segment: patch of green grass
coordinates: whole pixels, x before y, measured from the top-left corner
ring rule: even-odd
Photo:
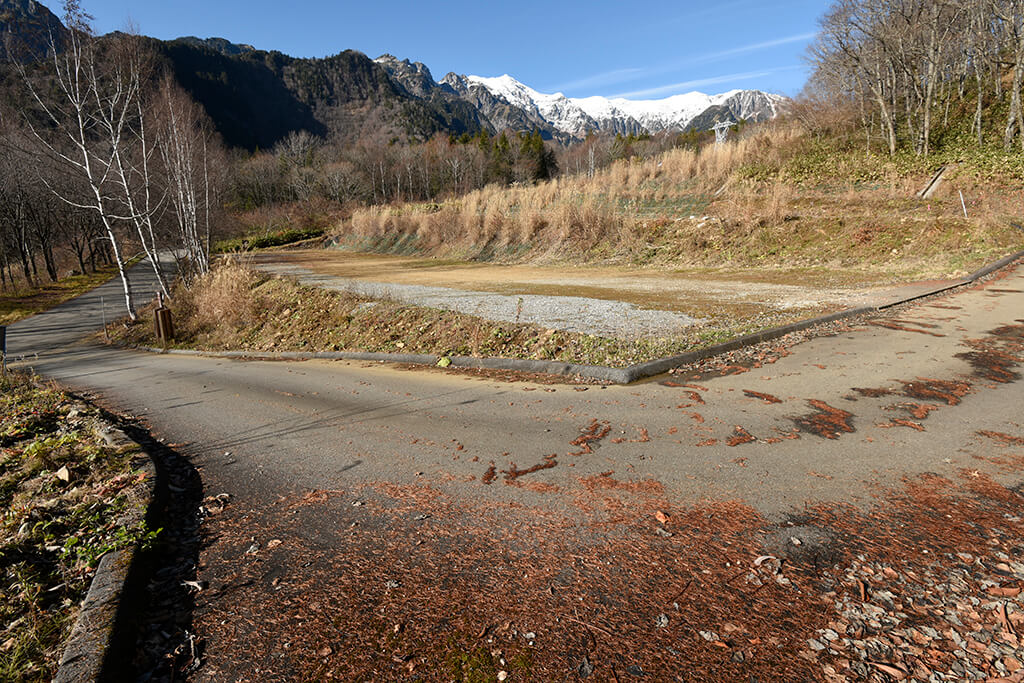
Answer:
[[[304,229],[286,228],[270,232],[255,233],[240,237],[222,241],[215,244],[214,251],[218,253],[229,253],[247,250],[282,246],[323,236],[326,231],[322,228],[308,228]]]
[[[496,680],[498,670],[494,658],[486,647],[479,647],[472,650],[466,650],[456,647],[448,656],[446,662],[446,670],[447,678],[462,683],[490,683]]]
[[[15,291],[0,293],[0,325],[8,325],[30,316],[50,309],[97,287],[116,275],[118,270],[113,266],[88,274],[71,276],[54,283],[43,284],[38,287],[23,288]]]
[[[140,476],[133,467],[140,454],[136,448],[108,447],[98,434],[103,422],[97,410],[70,398],[56,388],[26,376],[9,375],[0,393],[0,478],[0,576],[4,589],[0,602],[0,623],[6,626],[0,634],[0,680],[21,683],[51,681],[68,633],[102,554],[155,538],[155,533],[145,529],[138,505]]]

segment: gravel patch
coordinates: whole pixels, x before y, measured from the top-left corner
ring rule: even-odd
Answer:
[[[301,266],[268,263],[254,265],[258,270],[296,279],[304,285],[345,292],[372,299],[388,299],[414,305],[449,310],[497,321],[534,324],[548,328],[607,337],[630,338],[646,336],[671,337],[702,321],[679,312],[642,309],[631,303],[583,297],[530,295],[512,296],[486,292],[406,284],[382,283],[320,274]]]

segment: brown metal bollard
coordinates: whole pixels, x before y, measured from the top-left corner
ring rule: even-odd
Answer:
[[[170,309],[163,305],[163,295],[158,293],[158,307],[154,313],[155,334],[158,339],[165,342],[173,340],[174,336],[172,317]]]

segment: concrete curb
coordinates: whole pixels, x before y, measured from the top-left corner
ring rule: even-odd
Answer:
[[[125,588],[140,548],[136,546],[107,553],[101,559],[68,639],[53,683],[78,683],[101,680],[110,653],[115,650],[114,641]],[[141,522],[148,514],[156,495],[157,472],[153,461],[149,457],[139,469],[145,474],[145,491],[140,502],[128,515],[127,522]]]
[[[417,354],[354,352],[272,352],[250,351],[203,351],[184,349],[165,349],[157,347],[115,344],[124,348],[159,354],[254,360],[351,360],[436,366],[444,356]],[[620,383],[628,383],[628,368],[615,368],[567,363],[563,362],[504,358],[481,358],[461,356],[449,356],[450,367],[505,370],[533,373],[554,374],[568,376],[578,376]]]
[[[626,384],[667,372],[671,369],[755,344],[771,340],[818,325],[863,315],[868,315],[969,284],[1024,257],[1024,251],[1019,251],[984,267],[961,279],[913,296],[879,306],[858,307],[749,334],[712,346],[678,355],[637,364],[624,368],[584,365],[553,361],[455,356],[450,357],[450,367],[501,370],[579,377],[620,384]],[[152,353],[256,360],[356,360],[423,365],[437,365],[442,356],[417,354],[354,352],[314,352],[198,351],[183,349],[169,349],[118,344],[123,347]]]

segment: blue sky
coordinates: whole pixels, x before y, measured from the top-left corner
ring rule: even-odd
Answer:
[[[800,92],[808,73],[802,56],[817,27],[817,19],[828,8],[828,0],[696,0],[654,1],[631,4],[601,0],[558,2],[534,0],[491,4],[458,0],[444,2],[291,0],[287,2],[260,0],[82,0],[83,8],[95,17],[94,28],[101,33],[125,28],[131,20],[143,34],[166,39],[187,35],[218,36],[299,57],[323,57],[354,48],[374,58],[385,52],[425,63],[438,81],[449,71],[486,76],[508,74],[542,92],[560,91],[573,98],[594,95],[655,99],[693,90],[714,94],[735,88],[754,88],[790,95]],[[42,0],[57,14],[61,14],[56,0]]]

